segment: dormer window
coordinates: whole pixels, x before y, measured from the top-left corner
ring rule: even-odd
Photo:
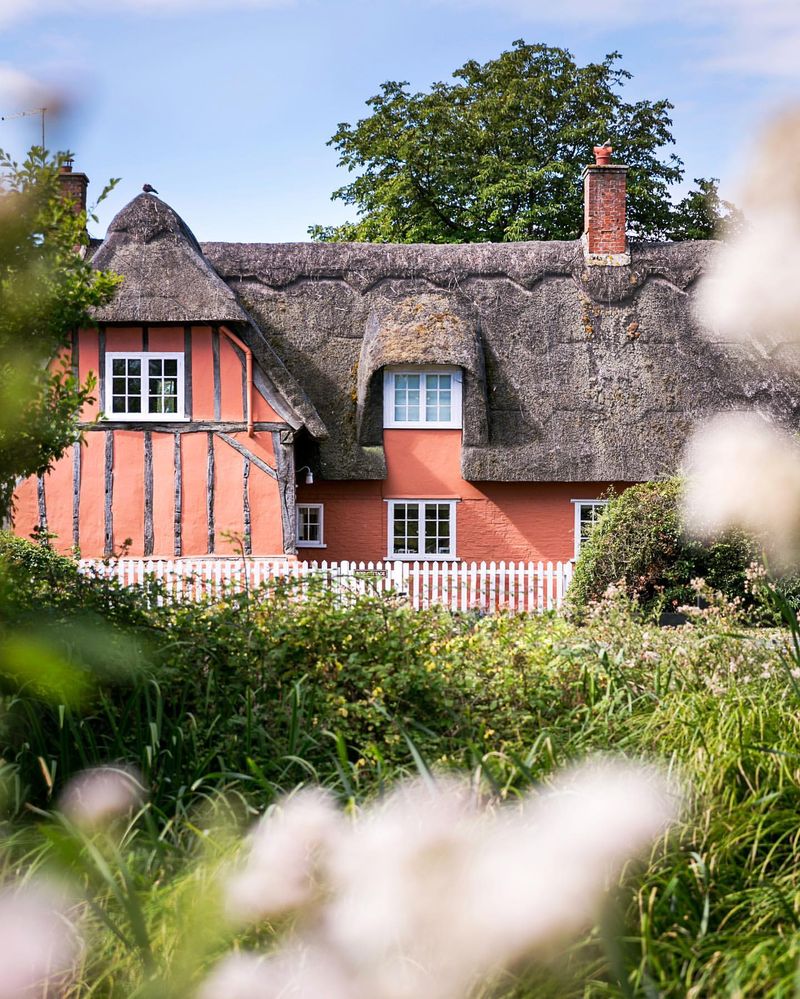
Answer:
[[[460,369],[447,366],[408,367],[410,368],[384,368],[384,427],[409,429],[420,428],[461,428],[462,374]]]
[[[106,354],[105,385],[105,417],[113,421],[172,421],[184,419],[184,355],[180,353],[127,352]]]

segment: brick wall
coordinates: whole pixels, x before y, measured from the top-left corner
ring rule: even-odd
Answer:
[[[587,237],[589,254],[622,254],[627,252],[626,227],[626,167],[618,165],[595,166],[586,167],[584,173],[584,230]]]

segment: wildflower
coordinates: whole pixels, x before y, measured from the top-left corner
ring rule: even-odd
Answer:
[[[39,881],[20,886],[11,886],[0,891],[0,999],[19,999],[50,994],[49,986],[54,988],[69,972],[77,957],[80,947],[79,937],[67,916],[68,902],[64,892],[52,882]]]
[[[248,856],[242,868],[229,880],[226,891],[226,910],[233,920],[246,922],[281,915],[301,908],[311,903],[317,892],[315,879],[319,856],[327,851],[338,834],[342,820],[328,796],[318,791],[302,790],[261,820],[250,839]]]
[[[144,801],[145,790],[137,772],[129,768],[108,766],[86,770],[69,781],[60,798],[60,810],[76,825],[87,830],[99,828],[128,813]]]
[[[360,991],[358,984],[350,978],[342,967],[318,950],[288,947],[274,956],[264,957],[250,953],[231,954],[219,963],[202,985],[196,999],[323,999],[373,999]]]
[[[693,535],[709,538],[720,531],[738,527],[764,540],[776,564],[786,566],[795,559],[800,543],[800,448],[788,434],[771,427],[759,416],[740,413],[719,415],[698,431],[690,441],[685,460],[688,479],[683,501],[686,522]]]
[[[748,181],[738,200],[748,222],[747,229],[718,253],[707,279],[701,284],[699,307],[706,324],[716,331],[711,335],[745,339],[754,338],[771,347],[782,341],[800,339],[800,285],[796,279],[795,249],[797,232],[800,227],[800,176],[792,166],[800,161],[800,107],[795,107],[778,117],[754,146],[759,151],[750,171]]]
[[[262,963],[222,964],[206,984],[202,999],[239,996],[231,980],[241,973],[246,995],[356,999],[451,999],[465,995],[477,979],[545,947],[591,920],[609,880],[617,877],[624,861],[649,845],[675,815],[676,803],[659,775],[639,766],[606,763],[587,766],[561,777],[551,790],[530,799],[521,809],[500,808],[496,814],[481,808],[472,787],[452,780],[405,785],[368,811],[351,827],[338,822],[328,799],[307,792],[292,799],[258,828],[246,864],[229,889],[229,907],[250,917],[306,906],[308,919],[296,930],[292,943]]]

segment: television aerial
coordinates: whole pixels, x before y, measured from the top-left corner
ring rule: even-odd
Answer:
[[[45,116],[48,109],[43,107],[0,115],[0,122],[38,115],[41,117],[41,145],[44,150],[45,146]]]

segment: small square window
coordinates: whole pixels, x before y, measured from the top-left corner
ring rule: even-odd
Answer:
[[[323,504],[297,504],[297,545],[303,547],[324,547],[323,522]]]
[[[108,395],[107,412],[116,420],[133,420],[183,419],[183,354],[154,354],[142,352],[135,354],[106,354],[105,383]]]
[[[455,557],[455,513],[456,501],[389,501],[389,558],[427,559],[450,558]]]
[[[462,372],[457,368],[434,367],[409,370],[387,368],[384,372],[384,426],[390,428],[461,428],[461,396]]]

